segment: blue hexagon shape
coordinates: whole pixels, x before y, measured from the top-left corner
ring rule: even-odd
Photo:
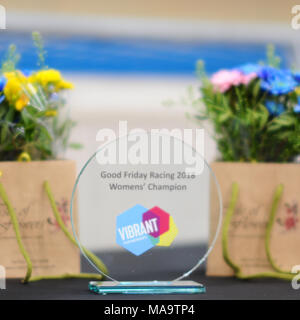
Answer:
[[[148,235],[145,231],[143,224],[143,215],[148,209],[140,205],[137,205],[117,216],[116,227],[116,242],[134,255],[138,256],[142,254],[150,249],[155,246]]]

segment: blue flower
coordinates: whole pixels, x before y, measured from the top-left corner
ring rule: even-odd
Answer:
[[[300,72],[295,73],[293,75],[295,80],[299,83],[300,83]]]
[[[269,112],[272,116],[278,116],[282,114],[285,110],[285,108],[283,104],[281,103],[277,103],[273,101],[269,100],[267,100],[265,104],[265,105]]]
[[[261,88],[266,91],[274,95],[277,95],[286,94],[294,90],[297,85],[298,85],[294,78],[293,74],[288,70],[284,70],[278,69],[271,67],[267,66],[269,67],[264,67],[259,71],[258,75],[261,80]]]
[[[5,86],[6,82],[7,81],[5,77],[0,77],[0,92],[2,92]]]
[[[5,100],[5,96],[3,92],[6,82],[7,81],[5,77],[0,77],[0,103],[1,103]]]
[[[300,104],[296,105],[294,108],[294,112],[296,113],[300,113]]]
[[[248,75],[252,73],[256,73],[257,74],[260,70],[262,67],[260,65],[254,64],[249,64],[251,63],[247,64],[237,67],[236,69],[241,72],[245,75]]]
[[[294,108],[294,112],[296,113],[300,113],[300,97],[298,97],[298,103]]]

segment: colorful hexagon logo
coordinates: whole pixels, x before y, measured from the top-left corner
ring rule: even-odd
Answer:
[[[148,209],[140,205],[135,205],[135,206],[127,210],[118,216],[116,223],[117,228],[116,233],[116,242],[130,252],[137,256],[141,255],[155,246],[170,246],[178,233],[177,227],[171,215],[160,208],[156,206],[151,209]]]

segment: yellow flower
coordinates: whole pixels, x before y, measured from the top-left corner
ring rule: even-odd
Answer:
[[[14,72],[4,73],[4,75],[7,79],[7,82],[4,89],[4,94],[7,100],[10,104],[15,106],[16,110],[20,111],[28,104],[29,100],[27,96],[26,96],[24,92],[24,88],[27,86],[27,82],[26,77],[19,71]]]
[[[4,91],[6,98],[10,103],[12,103],[17,100],[20,96],[23,90],[22,88],[22,84],[18,78],[19,77],[8,77],[8,80],[5,86]]]
[[[29,98],[25,95],[23,95],[16,101],[15,108],[18,111],[22,111],[25,106],[29,103]]]
[[[297,87],[295,90],[296,94],[299,95],[300,95],[300,87]]]
[[[29,77],[29,82],[32,83],[37,83],[41,85],[41,86],[45,88],[49,85],[53,85],[55,91],[58,91],[66,89],[71,89],[73,88],[73,84],[64,80],[62,77],[60,72],[54,69],[50,69],[48,70],[43,70],[38,72],[34,74]]]
[[[38,72],[34,74],[29,77],[29,81],[33,83],[36,82],[40,84],[44,87],[45,87],[50,84],[55,84],[59,83],[62,79],[61,75],[59,71],[52,69],[48,69],[50,70],[43,70]]]
[[[55,90],[56,88],[56,91],[67,89],[73,89],[74,87],[74,85],[70,82],[68,82],[64,80],[61,81],[57,84]]]
[[[45,116],[48,117],[55,117],[57,114],[57,110],[49,110],[45,112]]]
[[[16,77],[23,81],[26,79],[26,78],[20,70],[15,70],[17,71],[9,72],[5,72],[4,75],[7,79],[14,78]]]
[[[20,162],[27,162],[31,161],[31,159],[30,155],[26,152],[22,152],[19,156],[17,160]]]

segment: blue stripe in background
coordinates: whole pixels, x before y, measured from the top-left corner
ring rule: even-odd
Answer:
[[[69,72],[114,73],[164,74],[193,75],[195,70],[195,64],[198,59],[205,60],[206,70],[211,73],[223,68],[231,68],[246,63],[254,63],[265,59],[266,45],[256,43],[239,43],[196,41],[176,41],[133,39],[100,38],[87,36],[53,35],[43,35],[47,52],[47,66]],[[36,54],[31,41],[31,33],[18,33],[6,31],[0,31],[0,60],[4,60],[6,48],[12,43],[16,44],[22,56],[19,67],[23,69],[36,69]],[[288,46],[276,45],[277,53],[282,56],[282,63],[284,67],[288,67],[291,61],[291,50]]]

